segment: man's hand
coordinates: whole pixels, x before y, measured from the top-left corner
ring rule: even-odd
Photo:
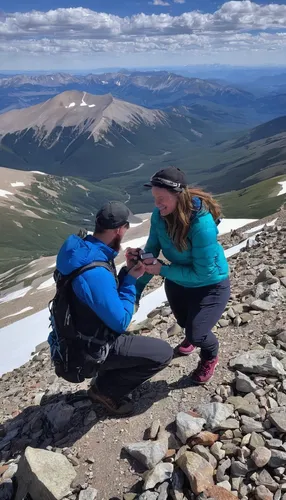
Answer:
[[[149,274],[154,275],[160,275],[162,264],[156,259],[147,259],[144,262],[145,271]],[[151,261],[150,263],[148,262]]]
[[[138,259],[139,255],[139,248],[132,248],[128,247],[125,252],[125,256],[126,260],[127,268],[129,270],[133,267]]]
[[[137,279],[141,277],[145,272],[145,265],[140,261],[138,261],[134,266],[134,262],[132,263],[133,267],[129,270],[128,274],[132,276]]]

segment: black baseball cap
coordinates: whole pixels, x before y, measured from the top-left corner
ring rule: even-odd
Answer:
[[[163,188],[178,192],[182,192],[181,191],[188,186],[187,179],[185,173],[178,168],[173,166],[170,166],[157,172],[151,177],[150,181],[143,186],[151,188],[154,186]]]
[[[142,221],[141,219],[133,215],[129,208],[124,203],[115,201],[110,201],[103,205],[96,215],[96,219],[95,223],[99,225],[103,229],[115,229],[120,227],[128,223],[141,223]]]

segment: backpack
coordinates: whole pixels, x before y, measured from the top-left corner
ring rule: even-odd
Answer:
[[[98,267],[104,267],[114,274],[114,267],[110,263],[99,261],[95,261],[87,265],[80,267],[68,275],[63,275],[56,269],[53,275],[56,285],[56,294],[49,304],[50,318],[50,326],[52,330],[49,335],[48,340],[50,348],[51,360],[55,367],[56,374],[68,381],[77,383],[83,382],[85,378],[82,372],[85,362],[85,353],[92,342],[98,350],[98,359],[94,360],[95,364],[105,362],[109,350],[108,339],[112,338],[112,333],[100,319],[99,325],[92,336],[88,337],[84,336],[76,329],[74,319],[72,315],[71,307],[72,281],[77,277],[86,271]]]

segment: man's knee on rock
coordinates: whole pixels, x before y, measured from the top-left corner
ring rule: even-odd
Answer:
[[[160,363],[162,368],[168,366],[173,358],[173,353],[174,355],[173,348],[166,342],[162,342],[162,346],[161,355],[160,357],[161,361]]]

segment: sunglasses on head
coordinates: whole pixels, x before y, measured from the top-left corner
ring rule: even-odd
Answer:
[[[150,179],[151,182],[155,185],[159,186],[163,186],[168,187],[174,189],[183,190],[183,186],[179,183],[166,179],[158,177],[155,175],[153,175]]]

